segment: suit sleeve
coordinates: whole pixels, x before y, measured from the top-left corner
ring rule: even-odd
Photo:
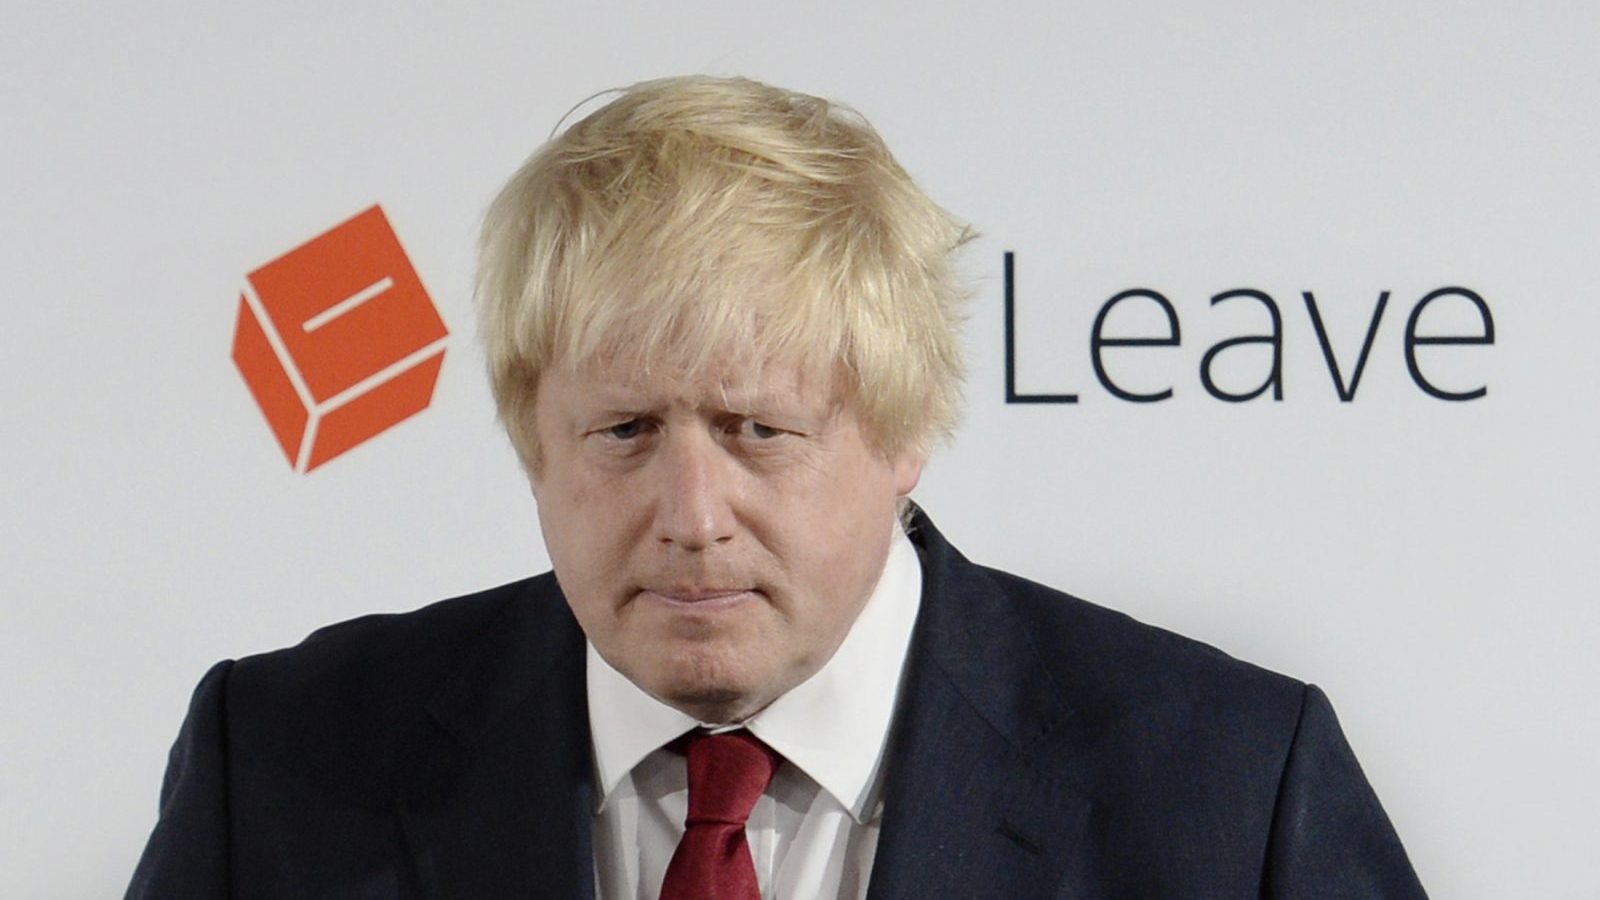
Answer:
[[[229,835],[226,710],[226,692],[233,661],[224,661],[211,668],[196,688],[184,723],[170,754],[162,789],[159,818],[125,895],[125,900],[173,900],[220,900],[229,896]]]
[[[1328,699],[1317,686],[1305,686],[1301,711],[1280,784],[1269,842],[1264,897],[1280,900],[1426,900],[1426,895],[1389,820],[1344,737]]]

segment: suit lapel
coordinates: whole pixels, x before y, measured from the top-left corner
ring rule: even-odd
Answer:
[[[432,899],[550,896],[592,898],[594,889],[590,827],[592,811],[592,768],[584,680],[583,637],[552,578],[545,576],[507,608],[499,627],[489,629],[456,674],[444,682],[427,704],[427,716],[410,751],[409,773],[396,800],[403,836],[411,851],[421,894]]]
[[[891,737],[883,826],[870,881],[868,900],[946,896],[1001,896],[1012,898],[1098,895],[1093,867],[1106,812],[1073,784],[1069,761],[1088,751],[1072,708],[1041,663],[1019,616],[986,571],[965,561],[920,513],[912,531],[925,565],[923,601],[909,657],[902,705]],[[583,636],[551,576],[546,575],[506,609],[501,627],[492,628],[427,703],[427,714],[407,750],[408,768],[395,801],[402,835],[412,854],[419,893],[428,898],[561,896],[585,899],[594,897],[591,827],[593,798],[590,732],[585,698]]]
[[[882,833],[869,886],[869,900],[938,896],[1000,896],[1015,898],[1092,894],[1096,888],[1092,865],[1105,813],[1070,780],[1070,770],[1053,763],[1082,751],[1071,708],[1041,663],[1018,615],[986,572],[968,562],[919,513],[912,534],[923,555],[925,575],[923,601],[910,655],[901,710],[891,740]]]

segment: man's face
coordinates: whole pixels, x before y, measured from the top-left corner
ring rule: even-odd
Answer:
[[[870,446],[854,411],[836,400],[832,385],[805,378],[798,368],[772,365],[688,384],[640,375],[625,362],[603,361],[579,369],[563,366],[544,373],[536,398],[535,427],[542,462],[533,483],[543,535],[559,582],[585,633],[605,660],[650,694],[706,722],[726,722],[748,717],[817,671],[837,649],[881,574],[896,523],[897,501],[915,486],[922,464],[917,455],[886,459]]]

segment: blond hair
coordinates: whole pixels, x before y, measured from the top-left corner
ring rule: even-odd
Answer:
[[[926,451],[956,425],[963,368],[959,331],[964,294],[950,257],[971,234],[923,194],[860,115],[827,101],[745,79],[687,76],[639,83],[542,146],[512,177],[489,208],[482,231],[477,289],[492,388],[509,434],[531,472],[539,466],[531,416],[541,374],[556,363],[580,365],[604,353],[627,352],[640,368],[692,378],[721,366],[785,360],[843,379],[841,398],[853,405],[869,438],[885,456]]]

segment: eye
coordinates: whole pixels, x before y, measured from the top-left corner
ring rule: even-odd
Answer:
[[[640,436],[645,432],[647,425],[642,419],[635,418],[610,426],[603,431],[607,436],[620,441],[630,441]]]
[[[741,419],[738,425],[738,436],[764,441],[779,437],[785,433],[782,429],[770,426],[753,419]]]

